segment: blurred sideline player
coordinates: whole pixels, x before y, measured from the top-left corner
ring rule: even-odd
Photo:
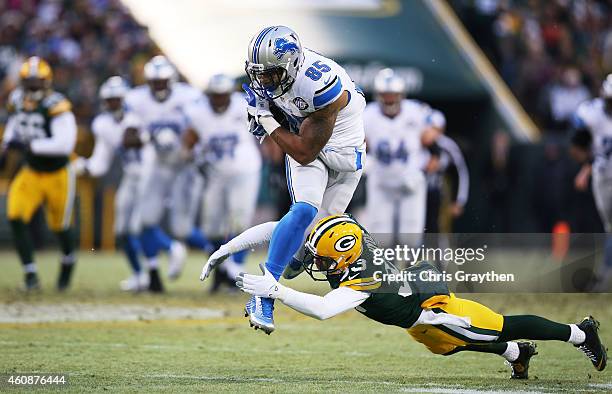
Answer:
[[[392,264],[384,261],[374,265],[377,244],[368,232],[349,215],[337,215],[324,218],[315,225],[306,242],[305,270],[315,279],[328,281],[333,290],[323,297],[294,290],[279,283],[264,266],[260,265],[264,275],[240,274],[237,284],[247,293],[258,296],[277,298],[296,311],[321,320],[329,318],[354,308],[367,317],[378,322],[403,328],[417,341],[425,345],[432,353],[446,355],[467,351],[497,354],[505,358],[512,368],[512,379],[527,379],[530,358],[537,353],[534,342],[514,342],[519,339],[567,341],[572,344],[589,358],[596,370],[604,371],[607,361],[606,350],[598,335],[599,322],[589,316],[577,324],[562,324],[535,315],[502,315],[477,302],[460,298],[450,292],[444,281],[426,280],[439,273],[430,263],[421,262],[406,269],[417,278],[412,281],[388,281],[383,279],[382,274],[397,274],[401,272]],[[265,244],[265,237],[256,238],[251,228],[224,246],[224,253],[234,253],[246,247]]]
[[[130,134],[142,135],[141,122],[134,114],[126,112],[123,101],[129,89],[125,81],[119,76],[113,76],[101,85],[99,94],[104,110],[93,119],[92,130],[95,136],[95,146],[90,159],[78,158],[73,163],[73,167],[78,175],[85,174],[94,177],[100,177],[107,173],[113,160],[116,153],[121,157],[123,174],[115,196],[114,213],[114,230],[118,243],[124,251],[134,275],[120,283],[121,290],[136,291],[146,290],[149,285],[149,275],[146,269],[142,269],[139,256],[141,249],[139,239],[141,231],[141,210],[147,178],[153,163],[154,153],[151,144],[141,142],[140,138],[130,138]],[[153,275],[158,275],[156,270]]]
[[[39,57],[34,56],[27,59],[20,69],[20,86],[11,93],[8,100],[9,119],[6,125],[0,155],[7,149],[16,149],[23,152],[26,164],[21,168],[11,183],[8,194],[7,215],[10,222],[16,249],[25,271],[25,290],[37,289],[39,285],[33,253],[33,246],[28,227],[33,215],[41,205],[45,205],[47,225],[57,235],[62,253],[60,273],[57,284],[58,290],[64,290],[69,286],[73,268],[76,260],[74,240],[70,227],[76,186],[74,173],[69,164],[69,156],[72,152],[76,143],[77,129],[75,118],[71,110],[71,103],[61,94],[52,90],[52,71],[48,63]]]
[[[129,111],[133,111],[141,120],[155,148],[155,156],[153,168],[145,193],[146,197],[141,208],[143,213],[141,242],[143,251],[148,261],[149,268],[157,270],[158,264],[157,257],[160,250],[169,252],[169,265],[168,278],[175,279],[180,275],[186,256],[186,249],[181,240],[202,248],[206,246],[201,234],[194,226],[203,186],[203,178],[194,165],[186,163],[182,151],[182,135],[187,126],[184,110],[185,106],[203,98],[201,93],[190,85],[176,81],[178,77],[174,67],[164,56],[156,56],[144,65],[144,74],[147,84],[136,87],[127,94],[125,100]],[[178,240],[172,240],[163,232],[160,225],[168,204],[170,232]],[[160,289],[154,289],[152,282],[151,291],[164,291],[160,281]]]
[[[430,233],[437,233],[440,231],[439,224],[441,204],[443,200],[442,192],[443,188],[444,175],[451,166],[455,168],[457,172],[457,188],[450,208],[452,217],[456,218],[462,215],[469,193],[469,174],[464,157],[460,149],[454,140],[443,133],[446,126],[446,120],[443,114],[437,110],[433,110],[431,117],[431,124],[440,129],[440,135],[433,143],[435,146],[434,153],[430,151],[429,159],[425,168],[425,172],[428,190],[427,195],[427,208],[425,232]]]
[[[248,47],[246,70],[252,85],[243,85],[249,96],[250,131],[261,139],[268,136],[286,153],[286,163],[288,187],[293,203],[289,211],[278,223],[271,240],[266,267],[278,279],[296,252],[300,251],[305,236],[315,217],[344,212],[350,201],[360,179],[365,158],[365,145],[362,115],[366,100],[343,68],[332,60],[303,47],[296,32],[284,26],[271,26],[263,29],[253,37]],[[245,309],[251,323],[269,334],[274,330],[273,311],[274,299],[251,297]],[[282,112],[289,126],[281,126],[271,111]],[[302,268],[298,256],[296,269]]]
[[[607,284],[612,276],[612,228],[612,74],[609,74],[603,82],[600,97],[582,103],[577,109],[575,119],[575,127],[576,131],[572,139],[572,150],[575,158],[584,163],[582,168],[576,179],[577,186],[585,189],[591,174],[593,179],[592,183],[594,199],[607,235],[603,262],[598,269],[595,288],[596,291],[604,291],[608,288]]]
[[[432,110],[428,105],[418,101],[405,98],[406,92],[405,80],[390,69],[382,69],[375,78],[374,87],[377,101],[369,103],[364,113],[364,123],[370,156],[373,158],[367,170],[367,198],[365,212],[371,231],[379,236],[381,241],[387,246],[400,242],[414,246],[419,245],[425,225],[427,186],[422,169],[428,154],[422,142],[426,138],[434,141],[440,132],[431,122]]]
[[[247,121],[246,104],[243,94],[235,93],[235,80],[221,73],[211,77],[205,90],[208,98],[208,102],[199,102],[186,107],[186,113],[191,127],[186,134],[185,142],[189,151],[198,144],[204,167],[206,182],[202,203],[202,226],[208,239],[215,251],[225,242],[233,236],[248,228],[251,224],[255,210],[259,191],[261,164],[261,157],[255,140],[247,132]],[[240,272],[248,251],[244,251],[227,260],[216,272],[212,291],[216,291],[224,278],[233,288],[236,275]]]

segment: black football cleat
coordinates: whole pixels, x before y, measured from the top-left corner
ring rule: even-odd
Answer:
[[[57,290],[61,292],[66,290],[70,285],[74,264],[60,264],[60,272],[57,283]]]
[[[150,281],[148,290],[153,293],[163,293],[164,291],[163,285],[160,277],[159,272],[157,269],[150,269],[149,272]]]
[[[26,292],[38,290],[40,289],[40,282],[39,282],[37,274],[34,272],[29,272],[25,274],[24,284],[24,288]]]
[[[226,275],[218,269],[213,272],[213,282],[211,287],[209,291],[211,295],[219,292],[220,289],[225,280]]]
[[[512,362],[508,362],[512,370],[511,379],[528,379],[529,364],[531,357],[538,354],[536,348],[536,344],[533,342],[518,342],[519,351],[519,355],[517,359]]]
[[[606,349],[601,342],[598,333],[600,323],[591,316],[587,316],[577,325],[585,334],[585,341],[579,345],[575,345],[575,347],[584,353],[590,360],[597,371],[602,371],[605,369],[607,362],[607,356]]]

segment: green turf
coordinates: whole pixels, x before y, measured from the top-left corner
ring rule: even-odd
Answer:
[[[251,330],[241,312],[246,296],[241,294],[210,296],[197,278],[205,257],[193,253],[184,274],[176,283],[167,283],[167,294],[163,296],[122,294],[116,284],[129,272],[120,255],[96,253],[82,253],[72,289],[65,294],[57,294],[53,288],[58,267],[55,253],[38,253],[38,259],[43,288],[39,294],[24,294],[18,290],[22,279],[22,273],[14,254],[0,251],[0,309],[17,302],[35,304],[83,303],[111,305],[132,304],[154,305],[160,307],[204,307],[224,311],[225,316],[203,320],[152,320],[109,322],[0,323],[0,373],[31,372],[61,372],[69,374],[70,385],[66,388],[73,392],[103,391],[140,392],[354,392],[469,392],[474,390],[497,391],[566,392],[612,392],[612,378],[609,369],[602,373],[596,372],[584,356],[565,343],[538,343],[539,355],[532,360],[529,382],[509,381],[509,368],[495,355],[459,354],[451,357],[435,356],[416,343],[401,329],[372,322],[353,311],[323,323],[300,315],[281,305],[276,310],[277,330],[270,336]],[[503,313],[537,313],[556,320],[574,322],[590,312],[602,322],[602,336],[605,342],[612,343],[612,295],[493,295],[468,295]],[[296,288],[321,293],[326,290],[325,284],[314,284],[305,277],[294,282]],[[258,259],[250,258],[249,265],[253,271]]]

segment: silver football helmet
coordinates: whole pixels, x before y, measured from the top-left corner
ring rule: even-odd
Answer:
[[[261,30],[251,39],[248,49],[248,56],[245,67],[246,72],[251,82],[252,88],[256,94],[262,98],[278,98],[289,90],[296,79],[300,68],[304,60],[303,48],[296,32],[286,26],[270,26]]]
[[[401,76],[397,75],[394,70],[389,68],[385,68],[378,72],[374,80],[374,89],[376,94],[387,93],[395,93],[406,94],[406,84],[404,80]]]
[[[234,79],[224,74],[214,74],[209,80],[207,84],[205,89],[205,93],[210,94],[230,94],[235,90],[236,84]]]
[[[105,109],[113,115],[117,119],[121,118],[123,111],[123,100],[129,89],[128,85],[122,77],[118,76],[112,76],[105,81],[101,86],[99,90],[99,98],[103,101]]]
[[[229,106],[231,102],[231,94],[235,91],[236,84],[234,79],[224,74],[216,74],[211,77],[206,85],[205,92],[208,96],[209,102],[213,110],[217,113],[223,113]]]
[[[177,72],[175,68],[165,56],[158,55],[154,57],[145,64],[144,69],[144,76],[150,87],[152,95],[159,101],[163,101],[167,99],[171,93],[172,85],[177,79]]]
[[[395,73],[395,71],[389,68],[385,68],[378,72],[374,80],[374,89],[377,101],[378,101],[383,113],[387,116],[392,117],[396,116],[401,111],[401,103],[406,93],[406,84],[403,78]]]
[[[122,77],[118,76],[112,76],[105,81],[101,86],[99,90],[99,95],[100,99],[105,100],[115,98],[123,99],[127,93],[129,89],[128,85]]]

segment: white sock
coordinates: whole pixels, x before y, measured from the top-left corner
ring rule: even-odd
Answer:
[[[157,257],[150,257],[152,258],[148,258],[147,262],[149,269],[157,269],[158,267],[158,262]]]
[[[278,222],[267,222],[252,227],[246,230],[226,243],[222,248],[229,254],[235,253],[243,250],[252,249],[263,245],[270,241],[274,230]]]
[[[518,343],[514,342],[507,342],[507,348],[505,352],[502,355],[507,361],[512,362],[516,361],[518,358],[520,354]]]
[[[61,264],[66,265],[71,265],[75,263],[76,261],[76,257],[74,253],[71,253],[67,255],[63,255],[61,259]]]
[[[23,266],[25,273],[35,273],[37,272],[37,268],[35,263],[33,262],[31,262]]]
[[[571,330],[569,339],[566,341],[574,345],[578,345],[582,344],[585,340],[586,338],[586,334],[575,324],[569,324]]]

